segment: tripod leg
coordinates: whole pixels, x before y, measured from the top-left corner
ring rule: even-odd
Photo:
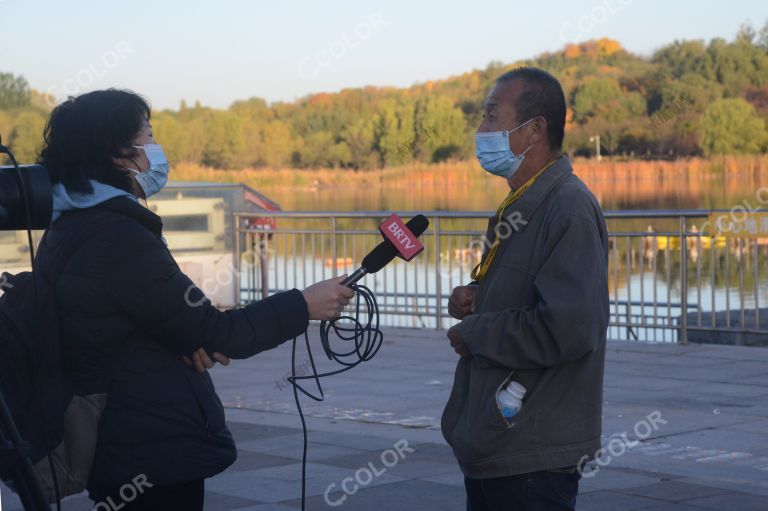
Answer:
[[[12,480],[26,511],[50,511],[50,507],[46,499],[34,468],[28,454],[23,447],[23,443],[1,390],[0,391],[0,440],[4,443],[9,441],[16,451],[17,455],[18,465],[11,473]]]

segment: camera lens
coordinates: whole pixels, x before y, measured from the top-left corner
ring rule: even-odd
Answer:
[[[19,172],[12,166],[0,167],[0,230],[4,231],[32,229],[46,229],[50,226],[52,211],[52,192],[50,180],[47,170],[42,165],[22,165]],[[28,223],[26,208],[24,201],[25,194],[29,207],[30,219]],[[24,186],[22,190],[22,179]]]

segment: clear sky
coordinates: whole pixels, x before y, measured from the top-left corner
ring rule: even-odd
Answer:
[[[732,38],[745,20],[760,29],[768,20],[768,3],[764,0],[666,0],[506,1],[328,0],[299,1],[191,0],[0,0],[0,71],[24,75],[35,89],[49,91],[58,97],[109,86],[126,87],[148,96],[156,108],[177,108],[181,99],[224,108],[235,100],[258,96],[270,101],[289,100],[311,93],[368,85],[405,86],[485,67],[491,61],[511,62],[561,48],[566,43],[602,37],[615,38],[631,51],[648,55],[656,48],[677,39]]]

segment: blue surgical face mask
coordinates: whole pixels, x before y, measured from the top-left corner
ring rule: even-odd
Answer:
[[[150,165],[146,171],[140,172],[134,169],[128,169],[136,174],[135,179],[141,187],[144,193],[146,199],[157,193],[164,187],[168,180],[169,168],[168,161],[160,144],[147,144],[134,146],[135,148],[144,150]]]
[[[521,128],[533,120],[531,119],[510,131],[480,132],[476,133],[476,155],[482,167],[489,173],[507,178],[512,177],[518,170],[526,154],[533,145],[529,146],[523,153],[516,155],[511,149],[509,143],[509,134]]]

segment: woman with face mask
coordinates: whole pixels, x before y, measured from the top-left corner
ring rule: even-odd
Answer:
[[[272,348],[304,332],[310,319],[329,320],[339,315],[354,293],[339,283],[344,277],[321,282],[302,291],[294,289],[238,309],[219,312],[181,270],[162,240],[162,219],[139,203],[160,191],[168,180],[169,166],[161,146],[154,140],[147,101],[132,92],[109,89],[71,98],[54,109],[48,122],[39,162],[47,167],[53,184],[54,211],[51,225],[38,251],[36,270],[63,266],[63,270],[49,280],[57,305],[63,369],[77,396],[107,394],[99,423],[95,454],[87,486],[98,510],[110,502],[124,511],[163,509],[203,510],[204,480],[226,469],[236,458],[235,444],[224,420],[224,411],[206,369],[213,365],[211,358],[226,364],[230,358],[245,358]],[[63,261],[59,260],[69,239],[85,239]],[[130,501],[123,498],[125,485],[132,485]]]

